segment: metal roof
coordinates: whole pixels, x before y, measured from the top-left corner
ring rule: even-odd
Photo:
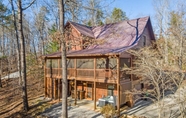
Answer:
[[[94,35],[92,31],[92,27],[87,26],[73,22],[69,21],[69,23],[73,26],[82,34],[89,37],[94,38]]]
[[[108,24],[101,26],[90,27],[76,23],[72,22],[69,23],[74,26],[81,34],[94,38],[94,40],[98,42],[99,42],[101,39],[103,43],[90,46],[87,49],[75,51],[69,51],[67,54],[67,56],[71,57],[72,56],[80,56],[101,55],[112,54],[117,53],[118,54],[127,50],[138,44],[138,42],[146,26],[148,25],[151,31],[150,31],[152,39],[155,39],[150,21],[150,17],[142,17],[144,18],[139,18],[131,20],[122,21],[117,23],[109,24]],[[46,56],[60,56],[60,53],[53,53],[55,54],[48,55]]]

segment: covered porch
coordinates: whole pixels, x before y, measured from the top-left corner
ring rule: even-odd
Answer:
[[[116,102],[117,108],[119,111],[121,105],[127,102],[128,100],[125,93],[123,92],[126,90],[130,90],[132,87],[132,76],[127,74],[126,73],[123,69],[123,68],[132,66],[131,65],[131,58],[123,58],[118,55],[112,56],[109,55],[105,56],[89,56],[85,57],[78,56],[80,57],[74,56],[76,57],[69,56],[67,60],[68,72],[68,95],[72,97],[74,100],[74,104],[76,104],[77,100],[84,99],[93,100],[94,102],[94,111],[96,108],[96,101],[101,98],[108,96],[115,96],[116,98]],[[61,84],[62,82],[61,80],[62,76],[61,59],[57,57],[46,57],[45,60],[45,70],[44,68],[45,74],[45,97],[48,97],[56,99],[60,99],[62,96]]]

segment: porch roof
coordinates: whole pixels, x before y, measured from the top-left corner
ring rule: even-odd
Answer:
[[[113,52],[114,50],[112,52],[112,49],[86,49],[82,50],[76,51],[71,51],[67,52],[67,57],[83,57],[98,56],[104,56],[115,55],[119,55],[119,53],[115,53]],[[62,51],[58,52],[46,55],[43,57],[50,58],[57,58],[61,57],[61,52]]]

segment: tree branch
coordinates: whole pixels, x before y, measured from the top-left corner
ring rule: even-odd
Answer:
[[[34,0],[26,7],[21,9],[23,10],[23,11],[30,7],[36,0]]]

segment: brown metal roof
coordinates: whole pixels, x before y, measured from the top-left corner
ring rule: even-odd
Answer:
[[[73,26],[82,34],[89,37],[94,38],[94,35],[92,31],[92,27],[87,26],[73,22],[69,21],[69,23]]]
[[[91,46],[86,49],[77,51],[71,51],[67,53],[67,56],[71,57],[72,56],[91,56],[113,54],[118,54],[125,51],[125,50],[129,49],[138,44],[138,42],[140,39],[141,35],[142,35],[145,28],[147,25],[150,29],[151,37],[154,41],[155,40],[151,24],[150,19],[149,17],[142,17],[144,18],[140,18],[131,20],[123,21],[117,23],[102,25],[104,26],[89,27],[82,25],[76,23],[70,22],[78,31],[84,35],[94,38],[97,41],[102,40],[103,42],[103,44],[99,44]],[[52,54],[46,56],[48,57],[55,57],[60,56],[60,53],[56,53]]]

